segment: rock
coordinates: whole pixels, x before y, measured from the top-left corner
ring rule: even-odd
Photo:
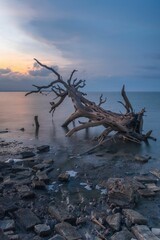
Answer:
[[[154,169],[156,170],[151,170],[150,173],[151,173],[160,179],[160,170],[158,169]]]
[[[155,192],[151,190],[147,189],[139,189],[138,192],[141,196],[146,197],[151,197],[155,196]]]
[[[44,163],[40,163],[33,166],[34,171],[35,170],[43,170],[51,166],[49,165],[51,164]]]
[[[157,179],[155,179],[155,177],[148,176],[144,175],[139,175],[141,176],[135,176],[134,179],[140,182],[145,183],[157,183]]]
[[[27,185],[17,185],[16,188],[17,191],[21,193],[27,192],[31,190],[30,189]]]
[[[20,153],[22,159],[23,157],[23,159],[26,158],[34,157],[36,155],[32,152],[27,151],[29,152],[27,152],[25,151]]]
[[[32,183],[32,187],[36,189],[44,189],[42,190],[46,189],[46,186],[44,182],[42,181],[37,180],[33,180]]]
[[[136,189],[137,188],[131,180],[122,178],[109,178],[107,182],[108,192],[108,199],[109,203],[112,203],[121,207],[127,206],[131,206],[135,204],[136,201],[137,203],[138,195]]]
[[[25,128],[20,128],[19,130],[21,131],[25,131]]]
[[[147,161],[152,157],[147,156],[143,156],[137,155],[135,156],[135,160],[143,163],[149,162]]]
[[[60,204],[56,206],[57,205],[54,205],[51,203],[48,209],[48,211],[52,218],[53,218],[60,222],[64,221],[69,222],[76,222],[76,218],[69,213],[64,205]]]
[[[46,173],[39,170],[38,170],[36,174],[36,175],[40,181],[42,181],[46,183],[50,182],[49,181],[49,179]]]
[[[50,150],[50,146],[48,145],[43,145],[38,147],[37,146],[38,153],[47,152]]]
[[[70,177],[71,176],[67,173],[62,173],[58,176],[58,180],[62,182],[68,182]]]
[[[67,240],[78,240],[82,239],[81,235],[79,233],[76,229],[76,228],[71,225],[71,224],[64,222],[60,223],[55,225],[55,231],[61,235]]]
[[[2,231],[14,230],[15,228],[15,224],[14,220],[10,219],[12,220],[0,220],[0,229],[4,230]]]
[[[49,226],[45,224],[39,224],[34,226],[34,231],[40,236],[44,237],[49,235],[51,231],[50,226]]]
[[[114,230],[119,231],[121,226],[121,214],[119,213],[115,213],[117,214],[109,215],[106,219],[107,223],[111,226],[109,227],[112,227]]]
[[[130,239],[134,236],[133,235],[130,231],[129,232],[127,228],[123,228],[122,230],[114,234],[111,238],[111,240],[132,240]]]
[[[2,219],[4,217],[5,213],[5,211],[2,205],[0,205],[0,219]]]
[[[57,234],[56,235],[49,239],[47,240],[64,240],[66,239],[61,236],[62,235]]]
[[[40,219],[28,208],[23,208],[19,209],[19,210],[15,212],[15,215],[20,224],[22,224],[23,228],[24,226],[26,230],[28,230],[34,227],[35,225],[40,223]]]
[[[0,240],[11,240],[7,237],[9,236],[6,236],[3,232],[1,228],[0,230]]]
[[[21,194],[21,198],[24,199],[28,199],[26,200],[31,199],[35,198],[36,195],[35,194],[33,191],[27,191],[29,192],[25,192]]]
[[[152,228],[151,230],[153,234],[159,237],[160,237],[160,228]]]
[[[148,189],[154,192],[160,191],[160,187],[156,186],[156,184],[154,183],[150,183],[145,185],[147,188]]]
[[[20,240],[19,235],[17,234],[12,234],[14,235],[9,235],[9,240]]]
[[[146,225],[136,225],[131,228],[131,229],[133,233],[136,237],[138,240],[160,240],[157,236],[154,235]]]
[[[136,211],[131,209],[123,209],[122,213],[123,211],[123,213],[132,224],[147,224],[147,219],[142,215]]]

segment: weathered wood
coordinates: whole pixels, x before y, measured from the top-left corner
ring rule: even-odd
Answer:
[[[143,127],[143,117],[145,110],[144,108],[136,114],[133,110],[133,108],[128,98],[125,91],[125,86],[123,85],[121,93],[124,102],[119,101],[126,108],[126,113],[118,113],[107,110],[100,106],[106,101],[101,94],[98,105],[92,101],[88,100],[85,96],[86,94],[80,91],[85,85],[85,80],[77,80],[77,78],[73,79],[73,75],[75,74],[77,70],[73,70],[68,80],[63,80],[62,76],[54,69],[40,62],[36,59],[34,59],[40,66],[45,68],[53,72],[56,77],[56,79],[49,84],[40,86],[32,85],[37,89],[26,93],[26,96],[33,93],[37,93],[46,94],[46,91],[55,93],[55,97],[51,103],[50,101],[51,107],[50,112],[53,114],[58,106],[64,101],[67,96],[71,99],[74,106],[75,110],[61,126],[67,128],[70,123],[81,117],[84,117],[88,120],[85,122],[79,122],[79,126],[75,126],[65,135],[70,136],[76,132],[90,127],[103,126],[104,130],[101,134],[97,139],[99,143],[96,146],[103,144],[110,139],[113,139],[113,137],[132,142],[139,143],[143,141],[147,141],[148,139],[157,140],[151,136],[152,131],[151,130],[144,134],[142,133]]]

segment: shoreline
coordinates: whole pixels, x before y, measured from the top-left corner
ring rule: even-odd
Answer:
[[[49,146],[47,151],[38,152],[36,145],[29,147],[22,142],[14,141],[10,142],[5,140],[5,133],[0,135],[1,152],[0,160],[1,168],[1,183],[0,200],[1,208],[5,210],[1,214],[1,223],[5,223],[6,219],[14,224],[10,230],[3,229],[3,232],[8,234],[9,239],[16,235],[18,240],[29,236],[33,239],[52,239],[58,234],[65,239],[70,239],[64,236],[64,229],[69,228],[70,234],[79,236],[79,239],[111,239],[121,239],[115,236],[130,236],[131,233],[135,237],[135,229],[137,222],[131,221],[130,217],[124,213],[126,208],[138,211],[146,220],[141,221],[150,229],[155,228],[160,228],[158,213],[160,211],[159,200],[160,193],[159,188],[159,179],[148,171],[150,167],[146,167],[151,162],[156,160],[151,158],[137,160],[134,154],[118,151],[113,147],[108,148],[91,155],[80,156],[68,148],[61,149],[56,147]],[[29,214],[29,219],[34,220],[36,215],[38,219],[28,231],[26,222],[24,224],[24,212],[27,207]],[[148,189],[147,184],[155,183],[157,190],[155,191]],[[33,153],[34,157],[23,157],[23,152]],[[135,188],[133,198],[129,190]],[[137,181],[135,177],[143,177],[143,179]],[[111,186],[109,184],[110,179],[114,180]],[[116,223],[116,227],[112,224],[113,218]],[[8,205],[12,200],[11,210]],[[117,191],[117,184],[117,180],[119,185]],[[45,229],[43,233],[40,229]],[[66,227],[65,222],[69,223]],[[12,231],[11,235],[8,231]],[[36,226],[40,224],[40,227]]]

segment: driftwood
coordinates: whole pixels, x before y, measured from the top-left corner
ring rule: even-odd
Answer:
[[[67,132],[66,136],[72,136],[74,133],[83,129],[87,129],[91,127],[102,126],[104,127],[104,131],[101,133],[97,139],[98,143],[96,147],[103,144],[107,141],[116,137],[123,140],[138,143],[145,141],[149,139],[157,140],[151,136],[152,131],[151,130],[144,134],[142,131],[143,129],[143,118],[145,111],[144,107],[140,112],[134,113],[133,108],[126,94],[124,85],[122,88],[121,94],[124,102],[120,102],[124,107],[126,111],[125,113],[118,113],[102,108],[102,104],[106,102],[106,101],[101,94],[98,104],[87,99],[86,94],[80,91],[85,85],[85,80],[78,80],[77,78],[73,78],[77,70],[73,70],[68,80],[63,80],[62,76],[53,68],[43,64],[36,59],[34,59],[40,66],[52,71],[56,78],[56,79],[47,85],[41,86],[33,85],[36,89],[27,93],[26,92],[26,96],[33,93],[41,93],[52,92],[56,95],[52,102],[50,102],[51,107],[50,112],[53,114],[58,106],[64,101],[67,96],[71,99],[74,106],[75,112],[70,115],[63,124],[62,127],[68,127],[69,124],[75,120],[83,117],[87,118],[85,122],[78,121],[79,125],[74,127]]]

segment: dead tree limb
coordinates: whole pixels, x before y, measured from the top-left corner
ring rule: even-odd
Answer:
[[[75,74],[77,70],[73,70],[69,78],[65,81],[59,73],[53,68],[41,63],[36,59],[34,59],[40,66],[45,68],[52,72],[56,78],[56,79],[49,84],[41,86],[33,85],[36,89],[27,93],[26,92],[26,96],[33,93],[43,93],[47,90],[49,92],[53,92],[55,96],[52,103],[50,101],[51,107],[50,112],[53,114],[58,106],[64,101],[67,96],[71,99],[75,109],[75,112],[70,115],[62,125],[62,126],[67,128],[70,123],[84,116],[89,121],[83,122],[79,121],[79,125],[72,128],[66,135],[69,136],[83,129],[87,129],[90,127],[104,126],[104,130],[101,134],[97,139],[98,142],[97,147],[110,139],[114,139],[115,136],[126,141],[130,141],[132,142],[139,143],[143,141],[147,141],[148,139],[157,140],[151,136],[152,131],[149,131],[145,134],[142,133],[143,127],[143,118],[145,110],[144,107],[139,113],[135,113],[131,104],[126,94],[125,90],[125,86],[123,85],[121,93],[124,102],[120,101],[126,110],[126,113],[118,113],[102,108],[101,105],[106,102],[106,99],[103,99],[103,95],[100,96],[99,103],[97,104],[94,102],[89,100],[84,96],[87,95],[78,89],[83,89],[86,83],[83,79],[78,80],[77,78],[73,79],[73,75]],[[114,134],[110,135],[112,131]]]

